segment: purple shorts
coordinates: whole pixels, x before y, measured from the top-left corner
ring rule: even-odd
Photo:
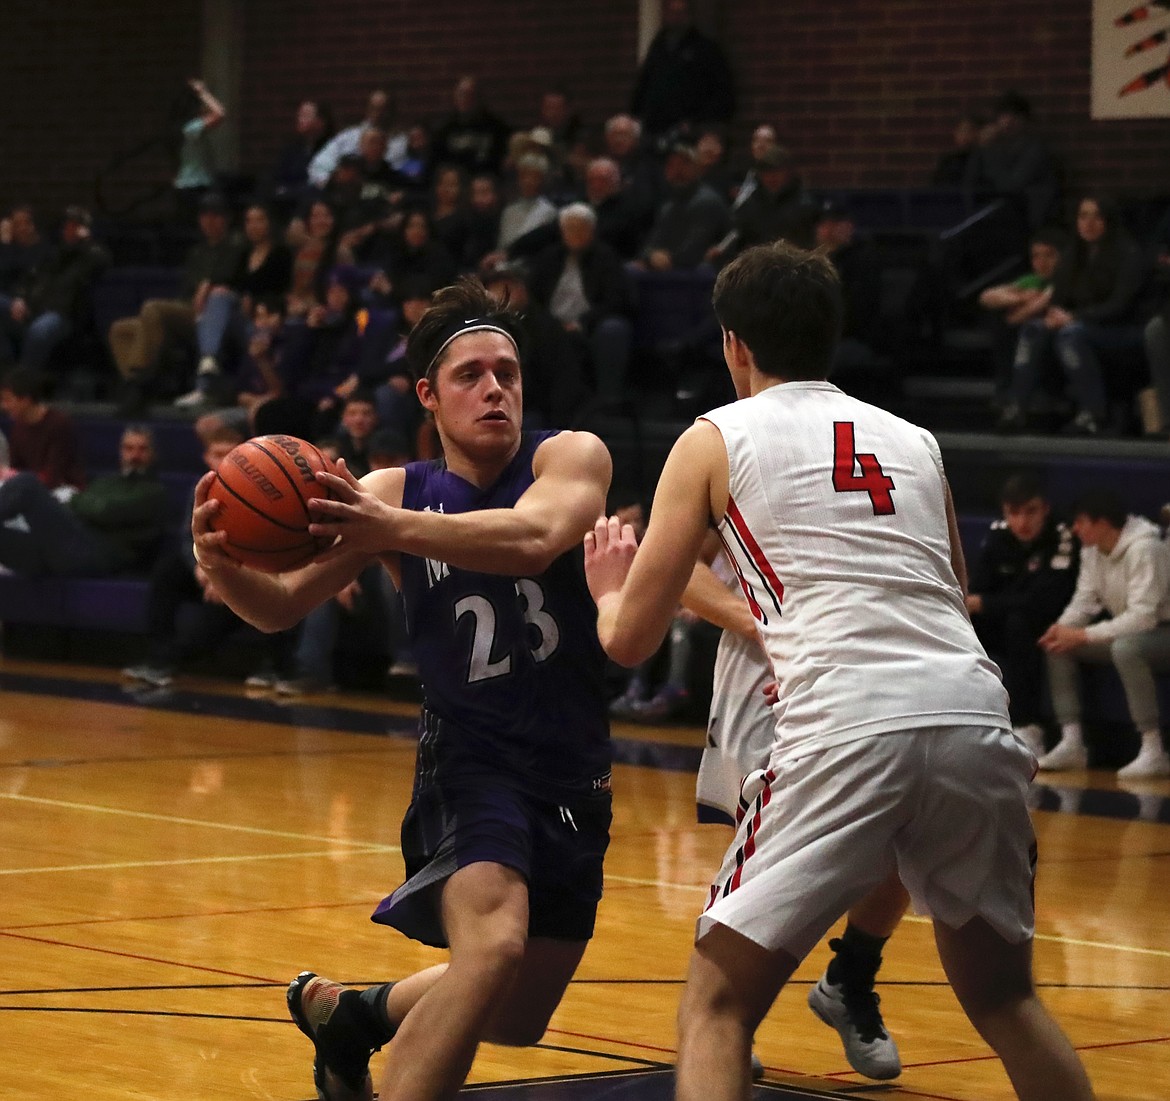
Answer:
[[[475,862],[491,862],[514,869],[526,878],[529,892],[529,936],[583,942],[592,936],[603,880],[603,859],[609,840],[612,801],[608,790],[561,803],[547,801],[520,790],[487,773],[470,778],[434,784],[417,793],[404,818],[401,834],[407,881],[378,905],[371,920],[400,929],[406,936],[432,946],[449,947],[440,916],[438,886],[459,869]]]

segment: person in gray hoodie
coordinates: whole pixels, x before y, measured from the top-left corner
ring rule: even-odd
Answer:
[[[1170,758],[1161,739],[1155,672],[1170,672],[1170,545],[1163,541],[1158,527],[1144,517],[1128,514],[1120,498],[1111,491],[1099,489],[1086,492],[1075,505],[1073,530],[1083,544],[1081,567],[1073,597],[1055,623],[1040,637],[1039,644],[1046,652],[1053,708],[1061,729],[1060,741],[1038,761],[1040,770],[1053,771],[1086,767],[1087,755],[1082,729],[1077,674],[1079,662],[1112,663],[1120,676],[1130,715],[1143,739],[1137,757],[1117,772],[1123,778],[1170,775]]]

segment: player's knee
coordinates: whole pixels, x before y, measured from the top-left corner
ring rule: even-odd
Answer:
[[[1115,666],[1123,667],[1142,660],[1142,651],[1139,636],[1131,634],[1115,638],[1110,644],[1110,654],[1111,660]]]
[[[526,935],[523,930],[506,928],[485,930],[485,935],[477,941],[472,951],[459,957],[452,956],[452,966],[466,972],[475,972],[474,981],[493,989],[504,989],[515,979],[523,961],[526,948]]]

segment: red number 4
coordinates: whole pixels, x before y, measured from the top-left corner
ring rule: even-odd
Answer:
[[[854,422],[834,422],[835,439],[833,481],[834,489],[838,492],[868,492],[875,515],[890,515],[896,512],[891,492],[895,487],[893,479],[885,475],[875,455],[871,453],[858,454],[855,449]],[[857,466],[862,470],[860,476],[854,472]]]

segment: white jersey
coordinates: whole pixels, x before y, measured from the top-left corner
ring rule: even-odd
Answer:
[[[773,668],[784,667],[776,709],[777,754],[842,743],[862,736],[927,727],[972,726],[1011,728],[1000,674],[975,637],[951,563],[941,454],[931,434],[881,409],[851,398],[827,381],[785,382],[705,415],[723,434],[730,471],[728,512],[717,529],[739,577]]]

